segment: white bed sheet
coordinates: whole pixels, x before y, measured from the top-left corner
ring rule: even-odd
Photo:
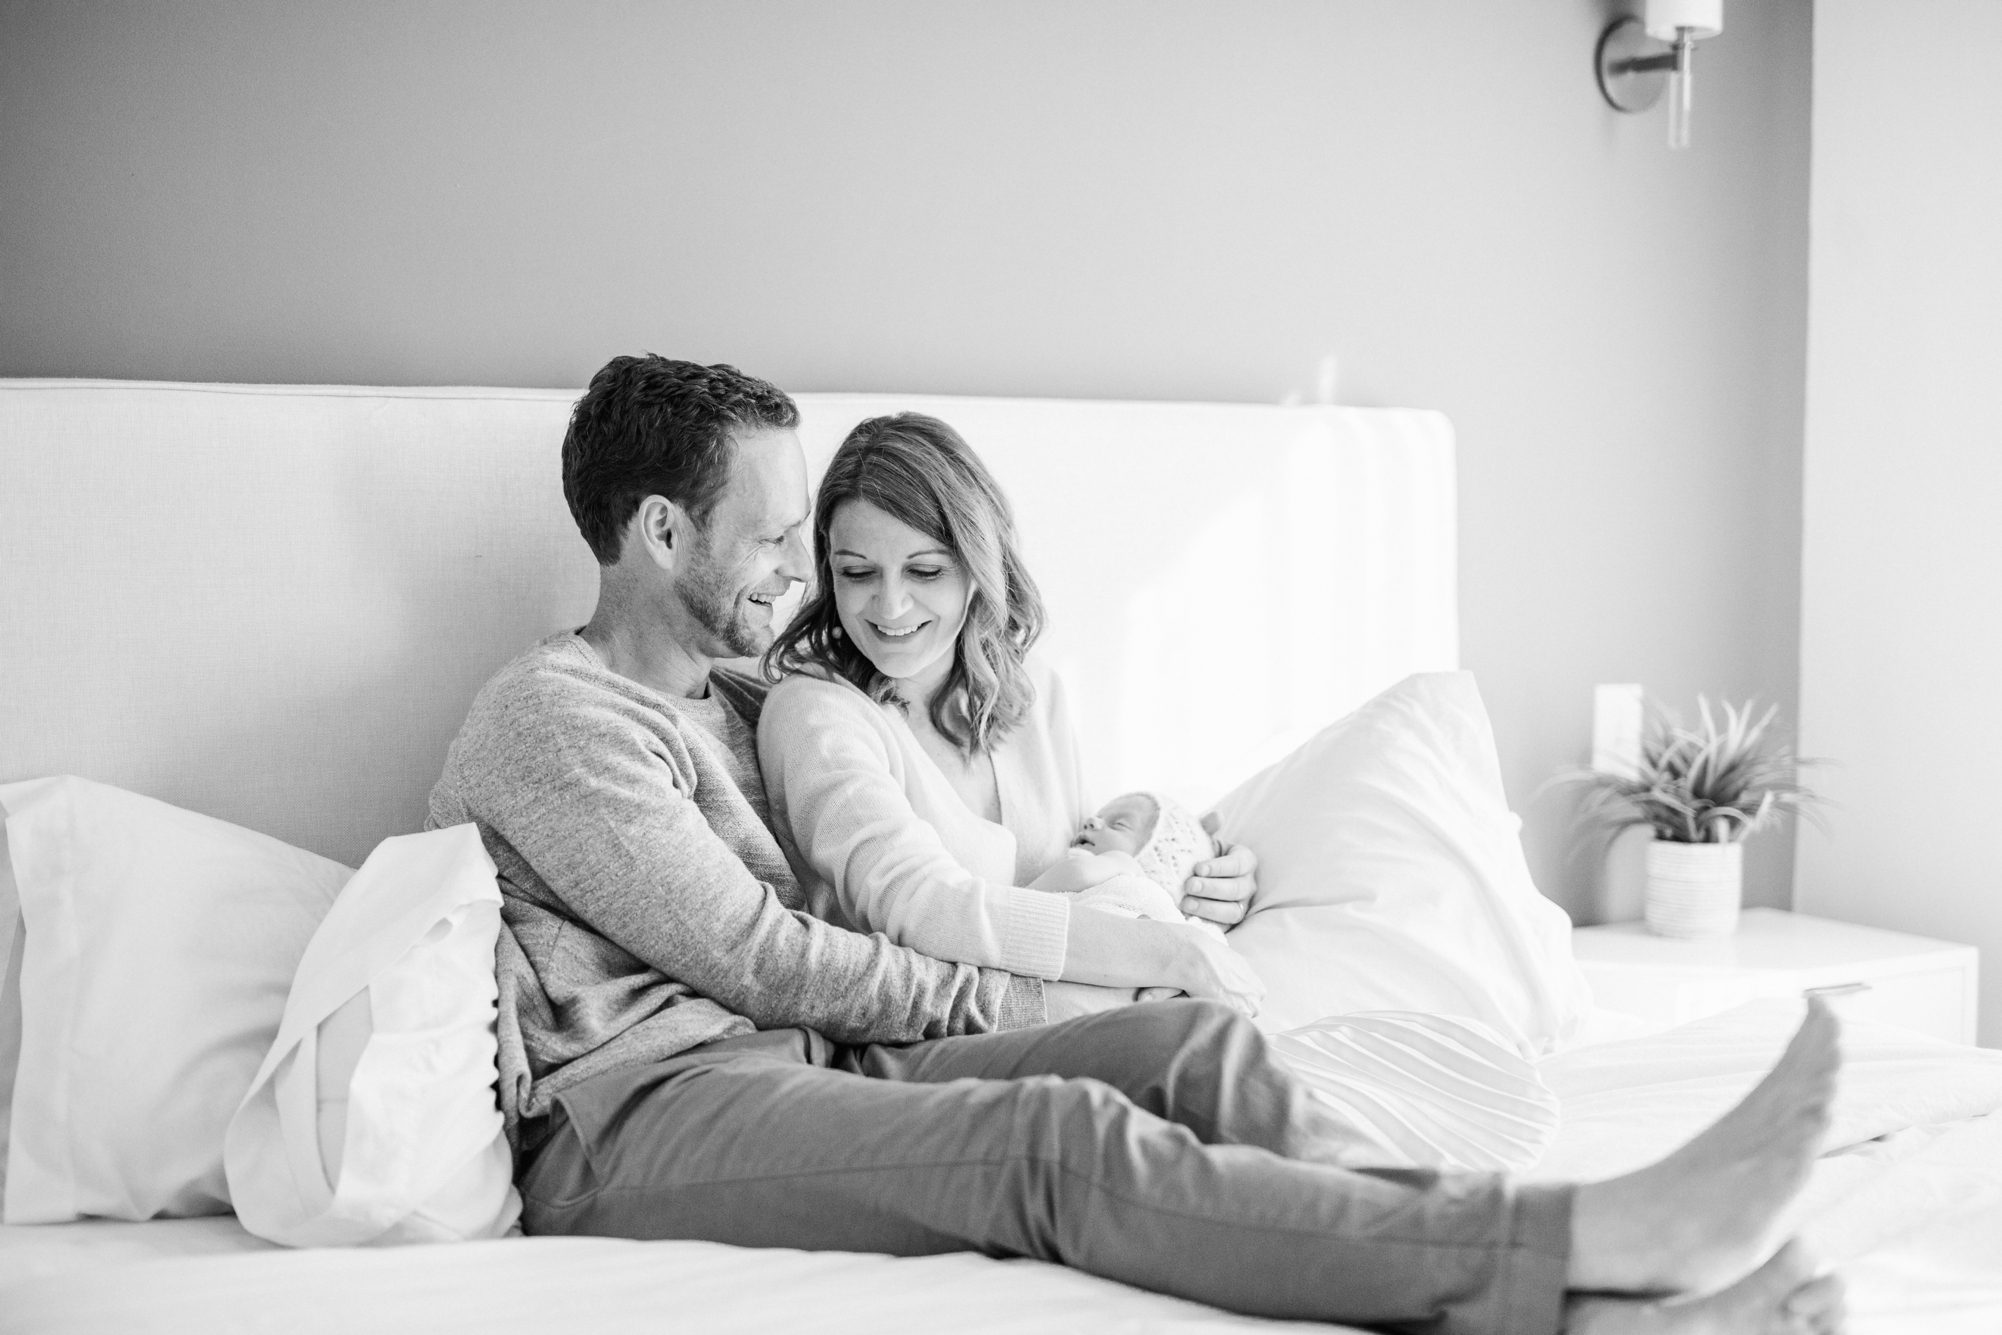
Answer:
[[[82,1335],[118,1330],[159,1335],[216,1335],[220,1331],[421,1333],[460,1330],[506,1335],[575,1330],[601,1335],[669,1330],[721,1333],[798,1329],[840,1335],[935,1329],[1003,1335],[1048,1331],[1323,1332],[1345,1328],[1246,1318],[1035,1261],[996,1261],[968,1253],[903,1259],[871,1254],[748,1249],[698,1242],[647,1243],[587,1238],[520,1238],[435,1246],[137,1259],[130,1237],[104,1237],[122,1259],[69,1270],[43,1252],[39,1276],[0,1282],[0,1333],[27,1335]],[[224,1237],[234,1220],[215,1220],[176,1239],[227,1251],[239,1244]],[[13,1272],[20,1238],[0,1244],[0,1276]],[[102,1230],[103,1224],[74,1224],[10,1232]],[[69,1249],[66,1261],[87,1262],[87,1246]]]
[[[1842,1154],[1823,1164],[1806,1207],[1805,1236],[1818,1252],[1837,1260],[1850,1286],[1853,1329],[1861,1334],[1907,1332],[1917,1335],[1989,1335],[2002,1330],[2002,1112],[1947,1126],[1915,1128]]]
[[[549,1330],[749,1332],[796,1326],[837,1333],[953,1326],[975,1332],[1310,1329],[1240,1317],[1040,1263],[960,1255],[904,1259],[862,1254],[748,1250],[714,1244],[543,1238],[376,1250],[273,1250],[224,1218],[136,1224],[96,1223],[0,1229],[0,1335],[59,1335],[88,1331],[178,1332],[480,1329],[493,1335],[545,1335]],[[1800,1232],[1848,1279],[1855,1335],[1994,1335],[2002,1320],[2002,1055],[1859,1024],[1846,1033],[1846,1073],[1832,1142],[1796,1212]],[[1534,1177],[1591,1179],[1657,1158],[1737,1098],[1780,1051],[1798,1011],[1785,1003],[1762,1003],[1665,1034],[1572,1050],[1544,1064],[1565,1109],[1565,1126]]]

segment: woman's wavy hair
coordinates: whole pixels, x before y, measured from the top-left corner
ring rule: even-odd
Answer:
[[[929,706],[936,730],[968,756],[990,748],[1025,718],[1036,694],[1023,660],[1043,629],[1045,613],[1041,596],[1020,557],[1012,511],[991,474],[960,435],[945,422],[923,414],[905,413],[864,420],[849,433],[830,462],[818,490],[813,525],[815,578],[799,613],[764,656],[765,675],[772,680],[804,668],[820,668],[852,683],[879,702],[896,701],[895,687],[843,633],[837,612],[830,561],[829,527],[838,508],[851,500],[866,501],[948,549],[969,575],[969,602],[951,670]]]

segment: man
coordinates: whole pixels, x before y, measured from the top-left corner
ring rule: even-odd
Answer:
[[[776,599],[805,575],[806,473],[789,398],[733,368],[622,356],[603,368],[577,406],[564,446],[565,498],[601,565],[601,597],[589,625],[536,646],[495,675],[476,699],[431,799],[432,824],[476,821],[501,873],[507,927],[500,943],[502,1103],[514,1141],[527,1230],[917,1254],[956,1249],[1038,1257],[1251,1313],[1468,1331],[1834,1329],[1840,1289],[1810,1278],[1796,1249],[1771,1253],[1773,1220],[1803,1180],[1833,1087],[1833,1022],[1817,1007],[1781,1064],[1740,1108],[1659,1166],[1593,1186],[1518,1186],[1496,1176],[1345,1170],[1321,1160],[1323,1116],[1242,1018],[1213,1002],[1159,1002],[1045,1027],[1038,981],[940,961],[812,919],[769,828],[754,742],[761,686],[715,665],[769,645]],[[1670,1306],[1570,1295],[1574,1289],[1695,1295]]]

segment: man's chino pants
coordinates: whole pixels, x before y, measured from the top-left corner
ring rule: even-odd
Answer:
[[[1548,1335],[1561,1327],[1572,1189],[1516,1185],[1498,1175],[1342,1168],[1316,1159],[1327,1117],[1246,1020],[1216,1003],[1180,1000],[1137,1005],[1046,1027],[893,1046],[840,1046],[807,1029],[775,1030],[719,1041],[655,1064],[594,1077],[556,1097],[544,1137],[518,1170],[526,1231],[918,1255],[963,1250],[1040,1259],[1244,1313],[1429,1331]]]

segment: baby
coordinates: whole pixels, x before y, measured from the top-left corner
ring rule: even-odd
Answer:
[[[1134,918],[1195,922],[1221,935],[1221,928],[1201,919],[1185,917],[1178,908],[1183,886],[1197,862],[1216,855],[1216,844],[1195,815],[1171,799],[1152,792],[1130,792],[1114,798],[1086,820],[1067,854],[1032,883],[1035,889],[1075,895],[1079,905]]]

